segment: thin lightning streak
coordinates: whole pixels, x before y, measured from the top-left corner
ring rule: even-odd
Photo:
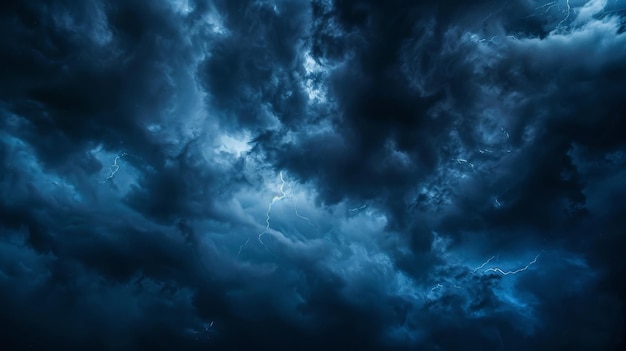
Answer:
[[[362,206],[355,208],[350,209],[347,211],[352,212],[356,212],[366,208],[368,206],[366,205],[362,205]]]
[[[535,11],[545,8],[545,11],[544,11],[540,13],[535,13],[531,15],[522,18],[529,18],[531,17],[543,15],[548,13],[551,9],[557,5],[557,3],[556,1],[552,1],[541,6],[534,8]]]
[[[265,245],[262,240],[262,235],[270,232],[271,230],[270,225],[271,211],[274,204],[275,203],[287,197],[287,195],[284,190],[286,183],[283,177],[282,172],[279,172],[279,177],[281,181],[280,191],[282,195],[278,196],[274,196],[268,206],[268,209],[266,213],[266,225],[265,230],[258,235],[258,240],[264,247]]]
[[[297,217],[307,222],[310,226],[316,230],[318,230],[317,228],[309,218],[299,213],[298,208],[298,203],[296,197],[292,197],[293,191],[293,189],[290,183],[285,182],[282,176],[282,173],[280,173],[280,177],[282,182],[281,187],[281,191],[282,197],[281,195],[280,199],[288,198],[286,197],[292,198],[294,207],[294,212],[296,216]],[[286,193],[283,189],[284,186],[287,186],[288,189]]]
[[[247,246],[250,240],[250,238],[249,238],[245,241],[246,242],[239,247],[237,258],[238,257],[239,258],[241,254],[243,249]]]
[[[299,214],[297,207],[297,201],[294,200],[294,210],[297,217],[302,219],[304,220],[310,225],[315,228],[313,224],[308,217],[303,216]]]
[[[547,8],[548,10],[556,5],[556,1],[552,1],[552,2],[547,3],[541,6],[535,8],[534,10],[537,10],[548,7]]]
[[[483,24],[485,22],[495,14],[500,12],[504,10],[508,5],[508,0],[500,9],[496,10],[494,5],[492,10],[482,21]],[[495,0],[493,3],[497,3]]]
[[[114,178],[117,172],[119,171],[120,167],[118,164],[118,160],[119,160],[123,157],[127,156],[127,154],[126,153],[122,153],[121,155],[115,157],[114,162],[110,167],[111,174],[101,183],[104,183]]]
[[[493,256],[490,258],[482,264],[474,269],[473,272],[474,274],[477,270],[481,269],[496,257],[494,256]]]
[[[566,0],[566,4],[567,8],[566,11],[566,15],[559,23],[556,28],[559,29],[564,22],[570,17],[571,9],[570,0]]]
[[[494,41],[497,37],[498,36],[493,36],[489,39],[487,39],[483,38],[478,41],[481,42],[488,42],[486,41],[493,43],[494,43]]]
[[[431,292],[433,292],[438,289],[442,288],[443,286],[442,284],[438,283],[437,285],[432,288],[431,287]]]
[[[117,161],[121,158],[120,156],[116,156],[114,160],[114,161],[113,165],[110,166],[111,174],[105,179],[108,180],[112,179],[119,170],[120,167],[119,166],[117,163]]]
[[[294,210],[296,216],[301,219],[306,221],[311,227],[315,228],[315,227],[309,218],[300,214],[298,211],[297,204],[297,200],[294,196],[293,198]],[[293,190],[290,184],[288,183],[287,182],[288,192],[290,195],[293,194]]]
[[[496,267],[492,268],[489,268],[484,271],[484,273],[490,271],[499,273],[503,275],[507,275],[516,274],[526,270],[537,261],[537,260],[540,255],[538,254],[533,260],[524,267],[513,271],[506,271],[506,272],[501,269]]]
[[[263,234],[267,234],[271,232],[272,229],[270,224],[271,218],[271,212],[274,204],[279,201],[290,197],[293,192],[290,184],[286,182],[283,176],[283,172],[279,172],[279,177],[281,182],[280,189],[280,195],[275,195],[270,202],[267,209],[266,214],[266,224],[265,228],[262,232],[258,234],[257,238],[260,243],[267,249],[262,239]],[[294,211],[296,216],[301,219],[305,221],[312,227],[317,230],[316,226],[312,222],[309,218],[300,214],[297,207],[297,201],[294,197],[293,201],[294,203]],[[248,245],[250,241],[249,237],[239,248],[237,256],[239,258],[242,252]],[[284,188],[287,187],[287,190]]]

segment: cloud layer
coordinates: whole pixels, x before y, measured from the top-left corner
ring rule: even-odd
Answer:
[[[624,225],[626,164],[626,62],[625,3],[620,0],[465,2],[287,0],[265,1],[54,1],[11,1],[0,5],[0,77],[0,293],[4,307],[0,317],[0,342],[11,349],[222,350],[411,350],[556,350],[622,349],[625,342]]]

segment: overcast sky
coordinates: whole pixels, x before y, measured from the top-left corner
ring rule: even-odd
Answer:
[[[10,350],[619,350],[626,347],[626,218],[626,0],[505,0],[501,1],[341,0],[107,0],[13,0],[0,4],[0,344]]]

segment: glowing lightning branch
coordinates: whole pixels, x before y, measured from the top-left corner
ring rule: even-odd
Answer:
[[[504,271],[501,269],[496,267],[492,268],[489,268],[484,271],[484,273],[490,271],[499,273],[503,275],[507,275],[516,274],[526,270],[537,261],[537,260],[540,255],[538,254],[532,261],[522,268],[512,271]]]
[[[238,252],[238,253],[237,257],[239,258],[241,254],[243,249],[247,246],[250,240],[250,238],[249,238],[243,243],[245,244],[240,245]]]
[[[119,170],[119,166],[117,163],[117,161],[121,158],[120,156],[116,156],[114,160],[114,161],[113,165],[110,166],[111,172],[111,174],[105,179],[107,180],[112,179],[118,171]]]
[[[101,183],[104,183],[114,178],[117,172],[119,171],[120,167],[118,164],[118,160],[119,160],[123,157],[127,156],[127,154],[126,153],[122,153],[121,155],[115,157],[114,162],[110,167],[111,174]]]
[[[487,42],[496,43],[493,41],[499,37],[497,36],[493,36],[489,39],[483,38],[478,41],[481,42]]]
[[[350,209],[347,211],[352,212],[356,212],[366,208],[368,206],[366,205],[362,205],[362,206],[355,208]]]
[[[431,292],[433,292],[438,289],[442,288],[443,286],[443,285],[439,283],[431,289]]]
[[[556,1],[552,1],[552,2],[547,3],[541,6],[535,8],[535,10],[540,10],[538,9],[546,8],[544,14],[548,12],[552,7],[556,6]]]
[[[537,12],[524,18],[528,18],[547,14],[551,9],[558,5],[556,1],[552,1],[533,9],[536,11],[540,10],[544,10],[540,12]],[[562,28],[561,27],[569,18],[571,14],[571,7],[570,0],[566,0],[565,5],[566,3],[566,9],[562,12],[566,14],[564,18],[559,22],[556,29]]]
[[[283,177],[282,172],[279,172],[279,177],[281,181],[280,191],[282,195],[278,196],[274,196],[268,206],[268,209],[266,213],[266,225],[265,230],[258,235],[258,239],[261,244],[265,246],[262,240],[262,235],[270,232],[271,228],[270,227],[270,223],[271,211],[274,204],[275,203],[287,197],[287,195],[284,190],[286,183]]]
[[[482,264],[474,269],[473,272],[474,274],[477,270],[481,269],[496,257],[494,256],[493,256],[490,258]]]
[[[557,1],[552,1],[541,6],[534,8],[535,11],[539,10],[544,9],[544,11],[540,13],[535,13],[526,17],[527,18],[543,15],[548,13],[551,9],[557,5]]]
[[[491,17],[497,13],[501,12],[502,11],[507,7],[509,2],[508,1],[504,3],[504,4],[500,9],[496,10],[494,5],[492,11],[482,20],[483,24],[485,22]],[[494,3],[497,3],[495,0]]]
[[[271,227],[271,212],[273,207],[275,203],[281,200],[291,197],[292,192],[293,193],[291,185],[285,181],[284,177],[282,172],[279,172],[279,176],[281,183],[279,190],[281,195],[275,195],[269,203],[267,208],[265,221],[266,225],[263,231],[258,234],[257,238],[260,243],[269,251],[265,245],[262,239],[263,234],[269,234],[273,230]],[[299,218],[305,221],[312,227],[316,230],[318,230],[316,227],[308,217],[304,216],[298,212],[297,203],[296,199],[293,197],[295,215]],[[247,247],[250,241],[249,237],[239,248],[237,257],[240,257],[243,249]]]
[[[311,227],[315,228],[315,227],[309,218],[300,214],[298,211],[297,204],[297,200],[294,196],[293,200],[294,208],[295,215],[299,218],[307,222]],[[289,194],[293,194],[293,192],[292,188],[290,184],[287,184],[287,185],[289,189]]]
[[[566,11],[566,16],[561,20],[557,26],[557,29],[559,29],[564,22],[570,17],[571,9],[570,0],[566,0],[566,4],[567,8]]]
[[[297,202],[298,201],[294,200],[294,207],[295,215],[299,218],[305,220],[308,224],[314,228],[316,228],[315,227],[308,217],[303,216],[300,214],[299,213],[297,207]]]

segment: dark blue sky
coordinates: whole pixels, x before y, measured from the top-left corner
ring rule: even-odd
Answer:
[[[626,261],[626,2],[622,0],[493,1],[199,0],[43,0],[0,3],[0,349],[11,350],[620,350],[626,348]]]

